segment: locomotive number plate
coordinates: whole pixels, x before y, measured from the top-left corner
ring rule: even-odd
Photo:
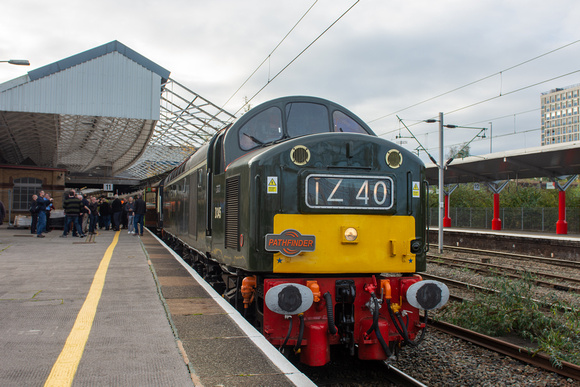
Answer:
[[[309,208],[342,209],[390,209],[393,205],[393,181],[390,177],[382,176],[368,176],[364,177],[351,175],[319,175],[313,174],[306,177],[305,184],[305,196],[306,204]]]

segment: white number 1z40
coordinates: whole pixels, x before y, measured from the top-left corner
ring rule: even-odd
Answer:
[[[306,203],[309,208],[337,208],[360,209],[388,209],[392,207],[393,203],[393,180],[389,177],[383,176],[369,177],[334,175],[309,175],[306,179],[305,183],[306,191]]]

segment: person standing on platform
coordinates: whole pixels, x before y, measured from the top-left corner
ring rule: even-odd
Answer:
[[[52,210],[54,209],[53,204],[53,200],[50,194],[46,193],[44,197],[44,198],[46,205],[46,210],[45,208],[46,214],[46,220],[45,231],[46,233],[51,231],[50,224],[50,215]]]
[[[119,231],[121,226],[121,216],[123,209],[123,205],[118,195],[115,195],[113,201],[111,205],[111,208],[113,216],[113,230],[115,231]]]
[[[75,190],[70,190],[68,197],[64,200],[63,207],[65,214],[65,223],[63,233],[60,237],[67,237],[69,229],[69,225],[72,221],[74,229],[79,237],[82,238],[85,236],[82,231],[79,219],[81,211],[81,201],[75,194]]]
[[[110,205],[106,198],[102,196],[101,201],[101,203],[99,209],[100,214],[102,221],[102,228],[106,229],[104,230],[109,230],[111,221],[111,210]]]
[[[0,225],[2,225],[4,221],[4,217],[6,216],[6,210],[4,205],[2,201],[0,201]]]
[[[86,194],[84,197],[82,194],[78,194],[77,196],[81,202],[81,219],[80,217],[81,228],[83,232],[85,235],[88,231],[89,216],[91,212],[89,206],[89,202],[86,197]]]
[[[98,213],[98,202],[95,196],[91,196],[90,200],[89,209],[90,210],[89,217],[89,234],[95,234],[95,230],[97,229]]]
[[[38,219],[37,228],[37,237],[42,238],[46,237],[42,234],[45,230],[46,224],[46,204],[44,196],[45,195],[44,191],[40,191],[37,200]]]
[[[127,222],[128,234],[135,234],[134,220],[135,210],[135,203],[132,196],[129,196],[127,202],[124,207],[125,211],[127,215]]]
[[[32,194],[32,202],[30,203],[29,210],[31,214],[31,229],[30,227],[31,234],[35,234],[36,232],[38,220],[38,207],[37,203],[38,195],[34,194],[33,196]]]
[[[142,198],[142,194],[138,194],[138,196],[135,202],[135,210],[134,221],[135,235],[143,236],[144,226],[144,219],[146,212],[146,203]],[[139,228],[140,225],[140,230]]]

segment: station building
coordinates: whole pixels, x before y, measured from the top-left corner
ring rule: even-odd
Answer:
[[[153,179],[180,164],[215,133],[235,117],[170,77],[171,72],[118,41],[113,41],[35,69],[15,79],[0,84],[0,198],[6,209],[5,222],[13,223],[16,216],[29,214],[28,210],[32,195],[42,190],[51,194],[57,209],[61,207],[63,193],[70,188],[93,189],[112,187],[110,193],[131,193],[147,179]]]

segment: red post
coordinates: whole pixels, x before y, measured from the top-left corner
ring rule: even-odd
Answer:
[[[557,221],[556,230],[557,234],[567,234],[566,208],[566,195],[565,191],[561,190],[560,192],[559,190],[559,220]]]
[[[499,216],[500,204],[499,197],[499,193],[494,193],[494,217],[492,220],[492,230],[501,230],[501,220]]]
[[[445,194],[444,199],[444,213],[443,226],[446,227],[451,227],[451,219],[449,216],[449,194]]]

